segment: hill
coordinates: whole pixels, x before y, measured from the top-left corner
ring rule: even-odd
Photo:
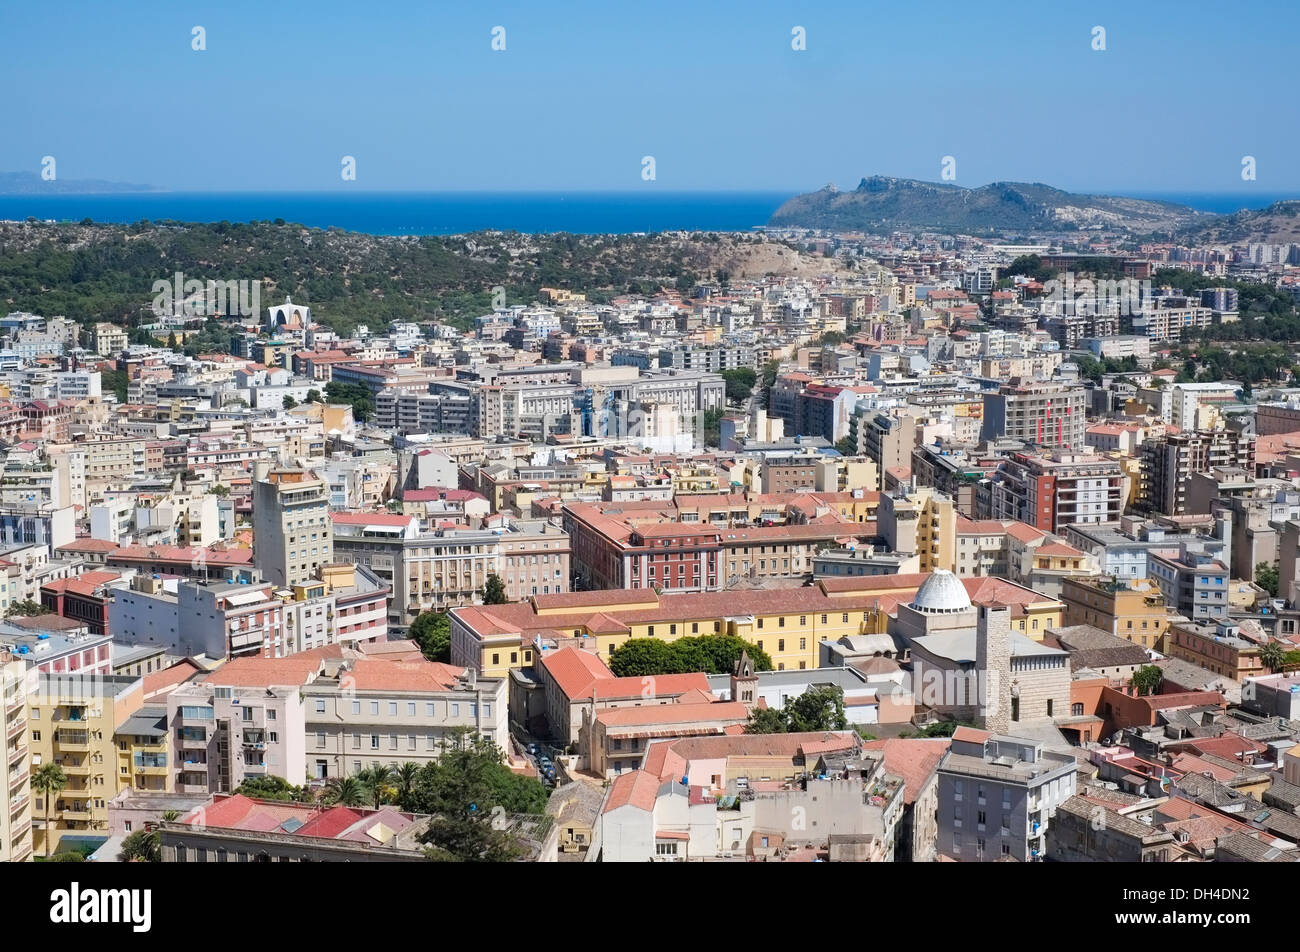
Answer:
[[[341,333],[349,333],[360,322],[379,330],[394,321],[438,320],[468,326],[474,316],[490,312],[493,286],[505,287],[507,304],[533,303],[540,287],[553,286],[583,292],[596,303],[624,293],[653,294],[666,287],[684,291],[723,272],[729,278],[811,274],[845,267],[827,259],[801,253],[786,244],[756,235],[681,233],[641,235],[591,235],[482,232],[459,236],[386,237],[277,222],[195,224],[147,221],[126,226],[89,223],[0,222],[0,307],[86,321],[110,320],[134,325],[150,318],[154,282],[182,271],[186,279],[260,281],[263,307],[288,295],[312,307],[319,319]]]
[[[773,215],[768,225],[882,233],[898,230],[932,230],[950,233],[983,234],[1054,232],[1093,228],[1144,233],[1184,226],[1204,216],[1191,208],[1170,203],[1118,197],[1072,194],[1043,184],[993,183],[975,188],[880,176],[864,177],[856,189],[846,193],[832,186],[788,200]]]
[[[1216,217],[1179,230],[1178,238],[1203,243],[1247,244],[1252,243],[1300,243],[1300,200],[1279,201],[1263,209],[1239,211],[1233,214]]]

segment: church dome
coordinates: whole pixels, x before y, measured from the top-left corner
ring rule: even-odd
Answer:
[[[952,572],[938,568],[920,587],[911,606],[915,610],[928,613],[946,613],[967,610],[972,607],[969,596],[964,586]]]

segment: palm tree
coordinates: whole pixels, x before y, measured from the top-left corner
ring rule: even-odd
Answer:
[[[68,778],[59,765],[53,762],[41,764],[33,773],[30,781],[31,787],[42,794],[44,801],[45,815],[44,834],[45,856],[48,861],[51,845],[50,810],[53,796],[65,789],[68,783]]]
[[[357,774],[357,778],[364,785],[373,801],[373,805],[377,809],[382,804],[386,788],[394,777],[394,772],[391,766],[383,764],[376,764]]]
[[[351,807],[364,805],[366,798],[366,788],[357,777],[337,777],[328,779],[322,799],[324,803],[331,805],[338,805]]]
[[[419,764],[408,761],[399,766],[394,773],[394,779],[396,783],[398,792],[398,802],[403,805],[412,793],[421,768]]]
[[[1272,672],[1277,672],[1283,667],[1285,660],[1285,650],[1281,642],[1275,641],[1270,641],[1260,648],[1259,654],[1261,662]]]

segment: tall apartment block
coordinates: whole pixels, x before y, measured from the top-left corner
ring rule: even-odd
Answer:
[[[991,518],[1019,520],[1042,530],[1059,533],[1071,524],[1106,524],[1118,521],[1124,510],[1125,477],[1121,464],[1116,460],[1089,454],[1074,454],[1057,450],[1048,456],[1016,452],[1000,463],[990,481]]]
[[[302,469],[271,469],[260,463],[253,482],[254,562],[264,578],[279,587],[288,587],[317,577],[321,566],[333,562],[333,535],[328,503],[329,486]]]
[[[0,651],[0,728],[4,742],[4,756],[0,760],[0,790],[3,794],[0,810],[0,862],[20,862],[29,860],[33,853],[33,819],[30,783],[30,757],[27,739],[28,712],[26,690],[26,663],[15,655],[5,651]]]
[[[119,776],[121,758],[115,739],[117,728],[140,709],[143,691],[141,678],[126,676],[41,675],[34,695],[29,697],[28,729],[33,764],[57,763],[66,779],[66,787],[49,795],[49,804],[42,793],[33,789],[34,817],[40,824],[41,837],[34,837],[34,848],[44,851],[48,837],[50,854],[60,851],[62,840],[84,834],[102,837],[108,828],[107,804],[130,779]]]
[[[1218,466],[1240,467],[1248,472],[1254,472],[1255,438],[1235,431],[1198,431],[1170,434],[1156,440],[1148,440],[1140,446],[1142,477],[1140,500],[1155,511],[1168,516],[1186,513],[1188,485],[1192,474]]]
[[[1023,383],[1015,379],[995,392],[985,395],[982,437],[987,440],[1005,437],[1048,448],[1084,449],[1086,417],[1088,403],[1087,391],[1082,387],[1051,383]]]

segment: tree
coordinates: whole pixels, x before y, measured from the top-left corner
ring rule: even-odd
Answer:
[[[1261,662],[1273,673],[1280,671],[1285,666],[1286,650],[1281,642],[1271,640],[1260,648],[1259,654]]]
[[[223,484],[216,484],[209,491],[209,493],[218,497],[219,498],[225,498],[230,495],[230,491],[229,487]]]
[[[784,733],[788,732],[788,723],[782,708],[760,708],[753,711],[750,716],[744,732],[751,734],[761,734]]]
[[[488,574],[483,591],[483,604],[488,605],[505,604],[509,602],[502,579],[495,573]]]
[[[45,820],[44,827],[44,842],[46,859],[50,856],[52,834],[50,822],[51,802],[54,796],[67,787],[68,778],[58,763],[48,762],[40,765],[32,773],[30,783],[31,788],[41,794],[44,801]]]
[[[393,779],[393,768],[387,764],[377,763],[359,772],[356,777],[365,787],[372,801],[374,808],[378,809],[383,803],[387,795],[388,789]]]
[[[751,368],[743,367],[719,372],[725,382],[726,399],[735,403],[742,403],[751,395],[757,379],[757,373]]]
[[[1279,597],[1280,582],[1278,564],[1267,562],[1260,562],[1256,565],[1255,574],[1255,582],[1273,598]]]
[[[156,830],[148,829],[144,829],[131,832],[122,842],[117,858],[119,862],[161,862],[161,849],[160,836]]]
[[[409,797],[415,786],[418,779],[421,767],[418,763],[407,761],[394,769],[393,779],[396,787],[397,802],[402,803]]]
[[[307,403],[322,403],[322,393],[317,389],[308,389],[305,399]]]
[[[836,450],[843,456],[853,456],[857,455],[857,447],[856,440],[851,436],[846,436],[835,444]]]
[[[1130,686],[1136,689],[1139,695],[1149,695],[1154,693],[1159,687],[1163,680],[1163,670],[1154,665],[1143,665],[1130,677]]]
[[[304,787],[294,786],[282,777],[268,775],[264,776],[245,778],[234,792],[255,799],[304,802],[310,802],[313,798],[311,791]]]
[[[41,604],[29,599],[24,599],[20,601],[12,603],[6,613],[6,617],[26,617],[43,615],[50,613],[50,610]]]
[[[423,655],[427,660],[448,663],[450,659],[450,623],[446,612],[427,611],[416,617],[409,629],[409,635],[419,646]]]
[[[812,688],[786,702],[785,710],[790,732],[842,730],[847,727],[843,689],[837,685]]]
[[[366,802],[368,790],[365,784],[355,776],[330,778],[327,782],[322,799],[325,804],[352,807],[363,806]]]
[[[283,399],[282,403],[283,409],[290,410],[297,406],[297,401],[290,395],[286,394]]]
[[[178,342],[174,331],[169,334],[167,344],[168,349],[172,350],[176,350],[178,346]]]
[[[711,674],[730,674],[743,652],[748,652],[756,670],[772,670],[774,666],[769,653],[737,636],[720,634],[682,637],[670,642],[654,638],[631,638],[611,653],[609,664],[613,672],[619,677],[700,672]]]
[[[489,739],[465,729],[451,733],[440,759],[424,765],[413,791],[400,801],[401,809],[433,816],[428,829],[422,836],[428,858],[439,861],[490,862],[514,861],[525,851],[507,829],[506,815],[519,812],[541,813],[547,800],[544,786],[536,778],[517,777],[504,765],[502,751]]]
[[[332,403],[346,403],[352,406],[354,418],[359,422],[366,422],[376,412],[371,391],[363,385],[331,381],[326,384],[325,391],[326,398]]]
[[[620,677],[644,677],[662,674],[677,673],[676,656],[671,644],[657,639],[649,638],[630,639],[610,653],[609,665],[614,674]]]
[[[747,733],[815,732],[847,729],[843,690],[838,686],[812,687],[801,695],[789,699],[781,709],[760,709],[752,712],[745,729]]]

